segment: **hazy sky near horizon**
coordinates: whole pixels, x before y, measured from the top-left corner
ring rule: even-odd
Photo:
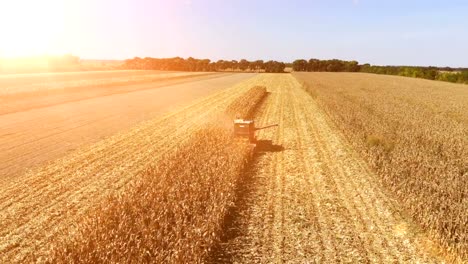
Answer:
[[[292,61],[298,58],[342,59],[382,65],[435,65],[439,66],[468,67],[468,1],[454,0],[338,0],[284,1],[244,0],[230,1],[186,0],[70,0],[66,1],[52,0],[0,0],[0,56],[22,56],[41,53],[70,53],[88,59],[123,59],[135,57],[172,57],[176,56],[217,59],[255,59]]]

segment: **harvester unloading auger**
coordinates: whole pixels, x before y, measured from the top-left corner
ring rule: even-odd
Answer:
[[[238,137],[248,138],[250,143],[255,144],[256,142],[256,138],[255,133],[256,131],[264,129],[278,126],[278,124],[274,124],[262,127],[255,127],[255,123],[254,120],[235,119],[237,120],[234,120],[234,134],[237,138]]]

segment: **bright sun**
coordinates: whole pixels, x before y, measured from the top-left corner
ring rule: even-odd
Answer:
[[[57,0],[0,0],[0,57],[4,57],[8,58],[33,56],[49,54],[59,54],[64,52],[60,48],[61,35],[63,34],[65,21],[64,16],[64,8],[63,1]]]

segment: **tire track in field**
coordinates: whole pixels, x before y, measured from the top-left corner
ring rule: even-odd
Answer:
[[[411,224],[398,209],[398,205],[381,190],[377,177],[353,151],[333,126],[311,97],[301,89],[299,83],[289,75],[273,75],[261,85],[266,85],[271,94],[267,104],[273,104],[273,111],[259,111],[259,119],[268,123],[280,119],[279,131],[263,131],[259,133],[259,139],[274,139],[275,144],[283,144],[284,150],[277,152],[265,152],[256,158],[247,174],[254,179],[248,196],[243,198],[246,205],[238,215],[238,236],[223,242],[221,251],[228,252],[228,258],[218,260],[225,263],[333,263],[337,262],[356,263],[434,263],[441,262],[419,245]],[[272,105],[267,105],[265,109],[271,109]]]
[[[276,211],[275,205],[281,206],[280,188],[277,178],[272,177],[272,178],[255,179],[261,181],[263,186],[270,186],[265,194],[269,199],[269,203],[266,211],[257,211],[262,215],[254,215],[251,219],[255,221],[259,221],[258,224],[266,227],[262,230],[252,230],[256,232],[252,238],[251,243],[256,246],[251,250],[258,250],[265,256],[271,255],[270,248],[262,248],[261,245],[266,244],[278,245],[278,241],[274,235],[278,225],[277,221],[281,218]],[[281,105],[280,97],[270,94],[270,96],[265,103],[267,106],[266,113],[268,113],[272,116],[277,116],[277,113],[280,108],[274,107],[277,105]],[[277,167],[278,161],[277,163],[278,158],[274,156],[273,162],[269,162],[268,166],[256,168],[260,170],[265,170],[268,174],[275,175],[279,168]],[[272,120],[264,119],[263,118],[262,123],[268,123]],[[281,126],[282,120],[276,120]],[[273,99],[275,103],[270,103],[271,99]],[[257,157],[260,161],[263,157]]]
[[[0,197],[0,255],[3,262],[23,262],[31,259],[32,255],[40,256],[47,246],[47,242],[53,239],[59,233],[73,231],[73,222],[95,205],[106,195],[119,189],[129,181],[149,163],[157,160],[183,142],[188,133],[202,126],[214,115],[223,111],[224,107],[256,83],[260,76],[244,82],[234,87],[198,101],[192,105],[158,120],[149,121],[127,133],[118,135],[98,143],[91,147],[81,150],[15,181],[9,185],[5,184]]]

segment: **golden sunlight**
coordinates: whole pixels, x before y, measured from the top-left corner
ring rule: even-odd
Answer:
[[[64,14],[64,6],[63,1],[55,0],[44,0],[40,1],[30,0],[6,0],[0,2],[0,32],[1,36],[0,47],[0,58],[9,58],[35,56],[49,54],[60,54],[66,52],[60,49],[61,36],[64,30],[65,19]]]

